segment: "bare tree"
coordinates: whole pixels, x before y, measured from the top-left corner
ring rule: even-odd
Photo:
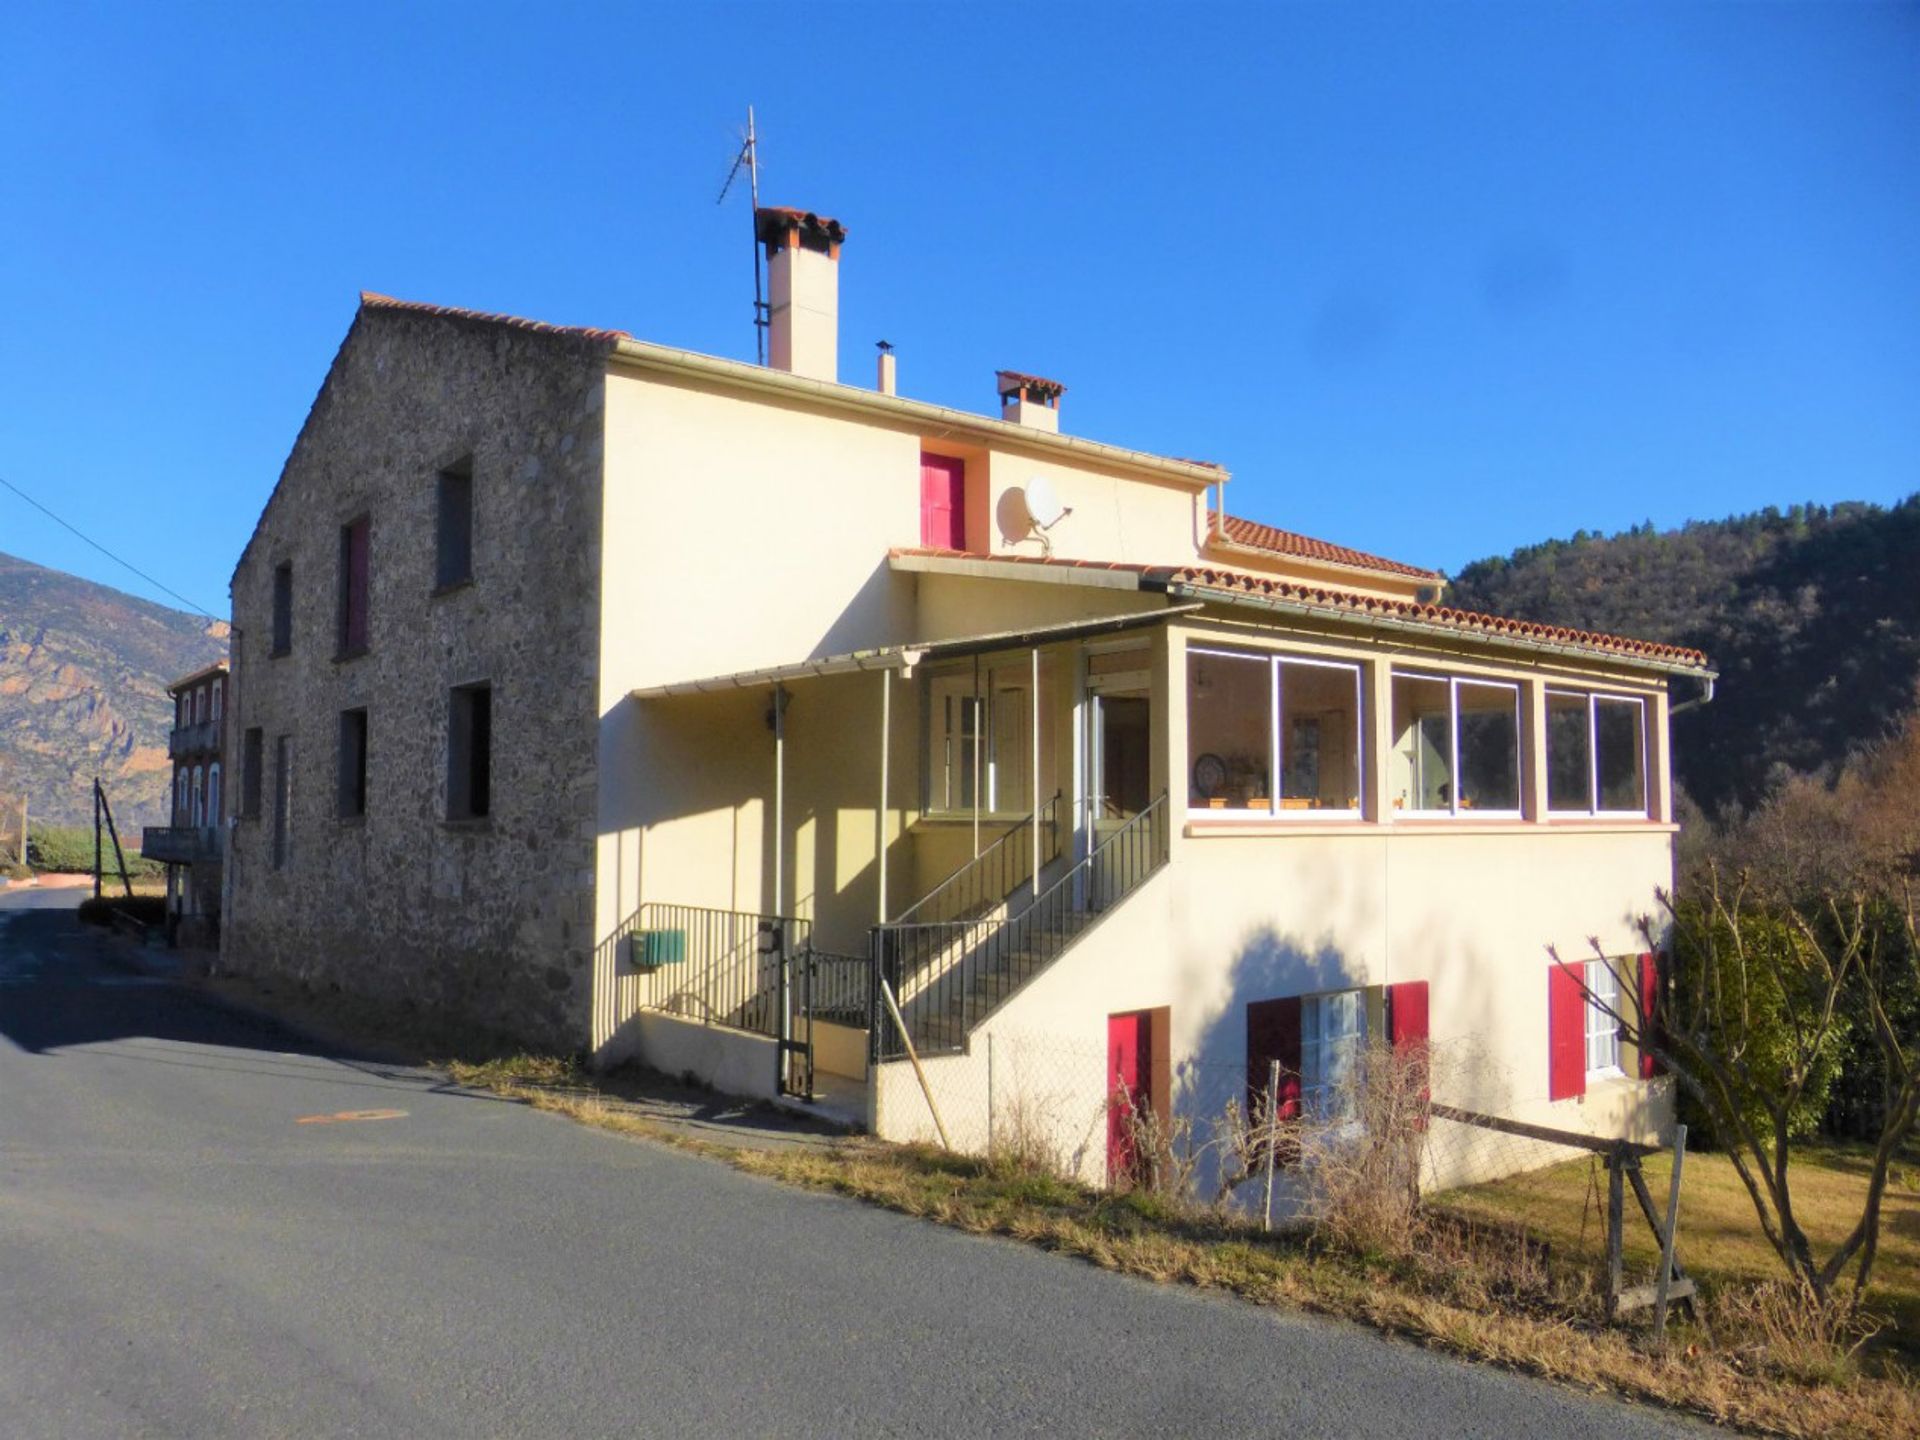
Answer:
[[[1570,966],[1589,1002],[1614,1017],[1624,1039],[1659,1061],[1707,1114],[1751,1198],[1764,1233],[1790,1273],[1822,1303],[1856,1308],[1873,1272],[1888,1172],[1920,1121],[1920,938],[1916,925],[1916,825],[1920,823],[1920,719],[1917,714],[1900,735],[1858,758],[1831,788],[1805,778],[1791,782],[1719,844],[1720,851],[1746,861],[1736,873],[1711,859],[1692,875],[1683,902],[1662,891],[1663,918],[1640,921],[1651,948],[1670,935],[1675,963],[1660,995],[1647,994],[1637,964],[1611,999],[1588,988],[1582,966]],[[1793,1158],[1809,1099],[1824,1090],[1849,1042],[1863,1038],[1877,1053],[1884,1075],[1881,1114],[1860,1215],[1843,1240],[1820,1254],[1795,1213]]]

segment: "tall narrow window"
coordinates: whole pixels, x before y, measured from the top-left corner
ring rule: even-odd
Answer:
[[[1585,1016],[1585,1039],[1586,1069],[1589,1076],[1621,1072],[1621,1045],[1617,1015],[1620,1001],[1618,978],[1607,961],[1597,958],[1584,962],[1584,980],[1587,993]]]
[[[274,779],[274,802],[271,862],[274,869],[284,868],[290,856],[292,785],[292,737],[288,735],[276,736]]]
[[[454,821],[486,818],[491,812],[491,685],[482,683],[455,688],[451,693],[449,720],[447,818]]]
[[[364,707],[340,712],[337,753],[337,813],[342,818],[357,818],[365,815],[367,806],[367,752],[368,712]]]
[[[221,774],[222,768],[219,762],[214,762],[208,767],[205,824],[216,828],[221,822]]]
[[[343,657],[362,654],[368,648],[368,609],[370,521],[363,516],[341,527],[340,536],[338,653]]]
[[[262,777],[264,741],[263,730],[259,727],[250,727],[244,732],[242,751],[241,800],[240,813],[243,819],[257,819],[261,812]]]
[[[211,719],[216,722],[220,721],[223,715],[224,695],[224,681],[220,678],[215,678],[212,683],[211,690]]]
[[[274,568],[272,587],[272,631],[271,654],[276,656],[288,653],[291,648],[292,620],[292,565],[290,561],[281,563]]]
[[[472,543],[474,512],[472,464],[470,458],[439,472],[437,479],[436,587],[444,589],[464,582],[472,577]]]

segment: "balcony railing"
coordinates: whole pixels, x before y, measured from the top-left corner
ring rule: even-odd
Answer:
[[[220,746],[220,723],[216,720],[175,727],[169,737],[169,758],[176,758],[197,753],[218,753]]]
[[[150,827],[143,828],[141,853],[144,858],[161,863],[186,864],[219,859],[222,855],[218,827],[200,827],[182,826]]]

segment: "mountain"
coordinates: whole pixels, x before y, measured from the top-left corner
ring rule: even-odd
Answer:
[[[166,747],[173,714],[165,685],[226,655],[228,626],[146,601],[68,574],[0,553],[0,790],[25,790],[33,813],[53,823],[91,823],[91,779],[102,778],[121,832],[164,820],[170,768]]]
[[[1657,531],[1647,524],[1615,535],[1580,533],[1467,565],[1453,583],[1449,602],[1465,608],[1694,646],[1706,651],[1720,673],[1714,701],[1674,718],[1675,777],[1710,815],[1752,805],[1786,772],[1830,775],[1853,749],[1885,735],[1915,704],[1920,668],[1920,493],[1889,508],[1871,504],[1799,505]]]

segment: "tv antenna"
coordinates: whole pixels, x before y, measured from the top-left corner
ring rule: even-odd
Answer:
[[[730,170],[716,203],[724,203],[741,171],[746,171],[752,208],[750,218],[753,240],[754,286],[754,319],[757,362],[766,364],[768,308],[764,298],[762,255],[758,236],[759,184],[759,166],[754,111],[750,104],[746,129]]]

